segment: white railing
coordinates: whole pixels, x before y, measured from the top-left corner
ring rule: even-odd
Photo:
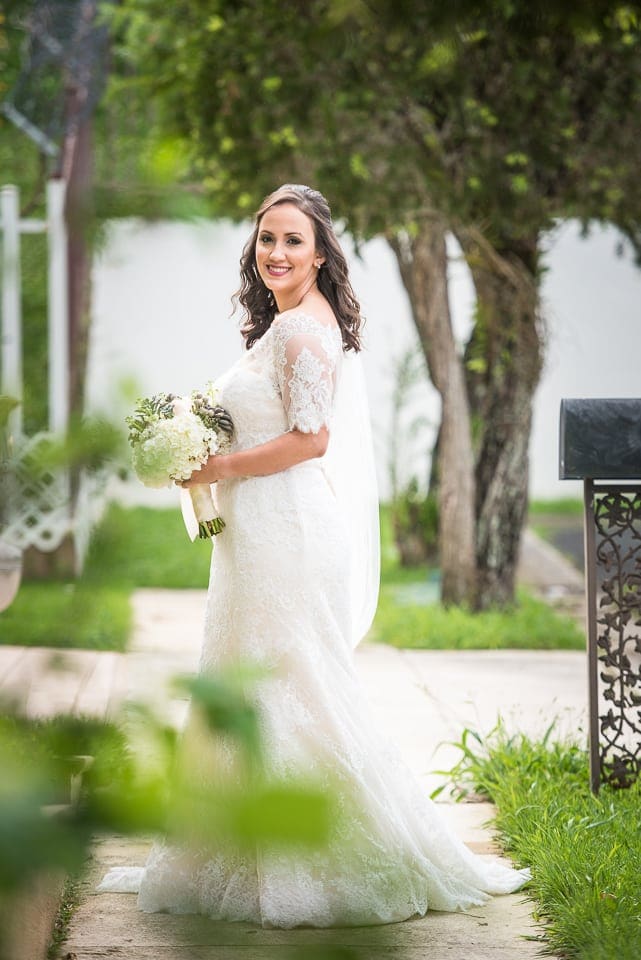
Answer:
[[[81,476],[77,495],[72,497],[69,473],[62,469],[53,470],[47,467],[44,452],[53,438],[65,436],[69,421],[68,265],[68,251],[65,206],[66,185],[63,179],[54,179],[47,183],[46,216],[44,220],[19,218],[19,190],[10,184],[0,189],[0,229],[2,233],[2,250],[0,264],[2,344],[0,358],[1,392],[23,401],[23,363],[20,250],[21,234],[46,233],[48,241],[47,279],[48,361],[47,381],[48,403],[48,430],[29,437],[24,435],[21,403],[10,415],[9,428],[13,448],[12,466],[14,498],[2,531],[2,540],[22,550],[32,546],[43,551],[53,551],[68,535],[73,534],[77,569],[82,567],[92,525],[98,517],[104,503],[104,480]]]
[[[2,281],[2,338],[1,379],[3,391],[21,401],[23,396],[22,332],[20,246],[21,234],[46,233],[48,240],[48,331],[49,335],[48,370],[49,430],[54,433],[64,433],[68,425],[69,402],[67,234],[64,213],[66,186],[64,179],[56,179],[48,181],[46,220],[20,219],[18,188],[12,185],[3,186],[0,192],[0,229],[3,235],[0,269]],[[11,429],[16,438],[22,435],[22,409],[20,405],[12,414]]]

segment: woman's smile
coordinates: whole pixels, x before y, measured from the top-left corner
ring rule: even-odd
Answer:
[[[291,269],[290,267],[271,264],[267,263],[267,272],[272,276],[276,277],[280,277],[286,275]]]

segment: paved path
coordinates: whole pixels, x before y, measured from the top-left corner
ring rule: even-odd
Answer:
[[[551,544],[540,538],[531,529],[526,529],[523,535],[518,580],[561,611],[573,616],[583,626],[585,622],[585,597],[584,578],[582,572],[562,553]],[[573,539],[576,547],[577,532],[574,526]],[[573,557],[576,561],[576,550]]]
[[[69,713],[77,716],[88,715],[102,718],[115,716],[121,704],[129,667],[124,654],[78,650],[55,650],[51,648],[0,646],[0,701],[18,713],[31,717],[51,717],[61,713]]]
[[[81,906],[74,917],[62,955],[84,960],[108,956],[139,960],[232,960],[274,960],[333,947],[354,948],[352,953],[311,952],[314,957],[368,959],[378,957],[441,960],[522,960],[539,955],[538,933],[521,894],[499,898],[467,915],[430,913],[425,919],[379,928],[333,931],[267,931],[245,924],[216,924],[204,919],[139,914],[133,895],[95,894],[96,882],[110,864],[144,862],[149,843],[107,837],[97,843]],[[562,734],[584,727],[586,711],[585,657],[581,652],[499,651],[412,651],[365,643],[357,650],[356,665],[381,730],[400,745],[406,760],[429,791],[444,781],[433,770],[450,768],[459,756],[452,744],[466,726],[487,734],[500,714],[508,730],[540,734],[556,716]],[[138,590],[134,595],[135,631],[131,652],[126,655],[83,652],[68,653],[0,647],[0,697],[12,699],[31,715],[49,715],[60,710],[113,717],[125,699],[146,700],[180,726],[188,705],[169,688],[169,677],[197,669],[205,595],[203,591]],[[549,599],[580,599],[581,577],[547,545],[528,536],[521,571],[530,586]],[[483,826],[493,811],[488,804],[438,804],[468,845],[482,856],[493,850],[491,833]]]
[[[197,916],[178,917],[160,914],[142,914],[137,911],[134,895],[94,894],[95,885],[107,866],[122,864],[124,854],[133,865],[145,863],[148,848],[146,844],[123,843],[111,838],[96,845],[94,862],[84,885],[85,898],[73,920],[69,937],[61,956],[81,960],[98,960],[105,957],[132,960],[314,960],[453,960],[532,960],[540,956],[541,943],[536,939],[538,932],[531,919],[528,905],[521,895],[496,898],[483,908],[474,908],[467,914],[428,913],[425,918],[387,926],[328,930],[301,929],[291,931],[265,930],[246,923],[219,923]]]

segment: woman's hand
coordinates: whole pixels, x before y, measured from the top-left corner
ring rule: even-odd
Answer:
[[[225,477],[224,462],[227,458],[225,455],[212,455],[205,461],[201,467],[193,471],[189,479],[178,483],[178,485],[187,488],[201,484],[211,484]]]

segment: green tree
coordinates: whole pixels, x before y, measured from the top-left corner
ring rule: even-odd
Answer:
[[[137,66],[137,90],[161,98],[165,131],[182,137],[190,152],[191,171],[214,197],[219,214],[243,218],[279,181],[310,180],[327,193],[356,239],[384,235],[395,251],[431,376],[442,397],[439,495],[444,599],[481,607],[512,602],[516,559],[527,499],[528,449],[533,397],[543,363],[539,294],[542,235],[564,216],[613,222],[639,246],[639,202],[635,188],[641,149],[641,31],[634,7],[596,1],[578,11],[570,4],[532,4],[524,0],[442,4],[436,0],[179,0],[169,8],[158,0],[123,0],[114,18],[122,59]],[[447,290],[445,238],[449,230],[458,237],[476,285],[477,303],[473,333],[461,358],[452,331]]]

